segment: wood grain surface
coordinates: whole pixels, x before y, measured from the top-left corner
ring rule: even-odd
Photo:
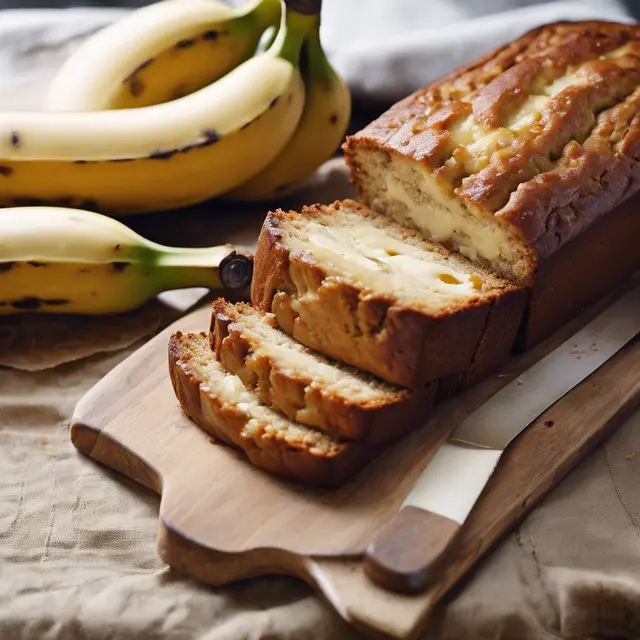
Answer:
[[[71,440],[81,452],[162,494],[158,543],[159,554],[171,566],[209,584],[220,585],[269,572],[296,575],[315,587],[345,619],[374,636],[401,638],[413,637],[423,627],[434,604],[543,496],[602,439],[640,404],[640,341],[636,339],[539,418],[512,443],[426,592],[406,597],[377,587],[365,574],[362,560],[363,552],[399,508],[416,479],[437,448],[466,415],[519,373],[574,333],[608,303],[604,301],[535,350],[509,362],[503,373],[440,406],[423,427],[388,449],[345,486],[335,491],[314,490],[284,482],[248,465],[241,454],[214,442],[181,414],[168,377],[167,342],[171,330],[194,331],[208,328],[210,308],[198,309],[155,338],[113,370],[87,394],[77,406],[71,426]]]

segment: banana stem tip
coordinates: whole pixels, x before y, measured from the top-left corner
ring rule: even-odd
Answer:
[[[241,289],[246,287],[251,283],[253,270],[253,261],[251,257],[235,252],[233,252],[221,262],[219,270],[221,283],[226,287],[232,289]]]
[[[321,13],[322,0],[284,0],[286,7],[291,10],[300,14],[307,15],[316,15]]]

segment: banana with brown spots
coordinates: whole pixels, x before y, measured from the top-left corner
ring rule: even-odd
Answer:
[[[252,273],[252,257],[237,252],[229,245],[195,249],[167,247],[147,240],[112,218],[82,210],[48,207],[0,208],[0,315],[41,312],[52,313],[105,314],[125,311],[136,308],[162,291],[190,287],[241,289],[249,285]]]
[[[136,10],[87,39],[62,66],[49,87],[45,108],[54,111],[90,111],[144,107],[169,101],[189,94],[210,84],[253,56],[265,30],[278,25],[281,13],[279,0],[250,0],[236,9],[216,0],[163,0]]]
[[[299,125],[290,141],[276,159],[257,175],[231,193],[229,198],[239,200],[270,200],[284,196],[293,191],[336,151],[346,131],[351,113],[351,97],[347,85],[331,66],[323,50],[320,39],[320,19],[319,14],[304,43],[303,50],[304,63],[302,70],[306,92],[304,109]],[[87,87],[74,85],[71,70],[61,72],[69,87],[63,100],[66,107],[72,110],[99,110],[119,107],[109,98],[114,89],[113,74],[108,64],[92,64],[92,79]],[[145,103],[154,98],[159,102],[168,96],[176,80],[162,57],[154,59],[153,90],[145,89]],[[204,60],[200,59],[192,64],[185,60],[181,63],[181,82],[185,92],[201,83],[203,76],[199,75]],[[89,94],[88,88],[98,84],[102,89]],[[266,13],[262,0],[254,11],[261,10]],[[148,71],[145,67],[134,79]],[[107,51],[106,38],[101,46]],[[77,66],[89,64],[79,60]],[[166,76],[161,75],[165,67],[168,72]],[[142,31],[143,41],[147,31]],[[100,43],[94,42],[94,50]],[[131,89],[138,85],[131,84]],[[195,0],[184,0],[188,3]]]
[[[287,6],[277,38],[267,51],[248,60],[214,83],[186,97],[162,104],[136,109],[89,112],[34,112],[0,113],[0,206],[16,206],[34,202],[95,209],[115,215],[171,209],[196,203],[221,195],[246,182],[267,167],[283,150],[295,132],[303,110],[305,90],[299,67],[301,46],[308,31],[316,22],[314,14],[300,13]],[[287,4],[296,5],[301,0],[287,0]]]

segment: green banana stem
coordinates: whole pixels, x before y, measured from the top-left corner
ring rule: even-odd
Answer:
[[[221,285],[233,289],[242,289],[250,284],[252,273],[252,258],[237,252],[227,245],[207,248],[175,248],[158,245],[145,252],[144,262],[150,273],[157,291],[197,287],[216,288]]]
[[[304,67],[303,74],[306,80],[313,83],[319,83],[325,80],[332,79],[337,74],[327,58],[321,43],[320,34],[320,21],[318,16],[316,23],[308,32],[304,42]]]
[[[246,7],[241,7],[244,9],[233,21],[238,24],[245,25],[258,25],[263,31],[271,26],[279,24],[281,17],[281,4],[280,0],[253,0],[253,2],[248,2]]]
[[[291,0],[284,0],[284,5],[281,20],[281,26],[274,42],[269,51],[275,55],[289,62],[294,66],[298,67],[300,63],[300,52],[305,38],[309,30],[313,28],[319,22],[319,17],[318,13],[300,13],[293,7],[297,4]]]

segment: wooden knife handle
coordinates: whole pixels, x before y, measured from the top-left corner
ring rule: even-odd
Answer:
[[[448,549],[461,527],[457,522],[443,516],[411,506],[407,506],[401,509],[385,527],[370,545],[365,553],[364,568],[366,574],[370,579],[384,588],[401,593],[418,593],[425,589],[433,573],[433,569]]]

